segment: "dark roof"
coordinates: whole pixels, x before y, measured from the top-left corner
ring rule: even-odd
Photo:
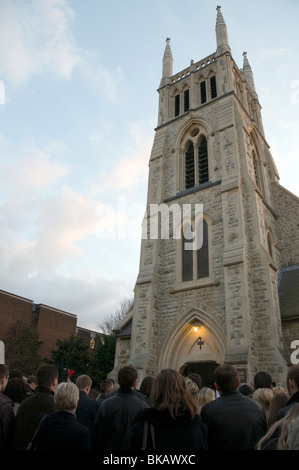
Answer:
[[[117,336],[120,337],[127,337],[131,336],[132,330],[132,318],[118,331]]]
[[[278,287],[280,305],[281,315],[282,320],[285,319],[289,319],[299,317],[299,264],[283,267],[281,270],[279,282],[279,289]]]

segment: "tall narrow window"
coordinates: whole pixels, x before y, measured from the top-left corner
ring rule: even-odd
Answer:
[[[212,76],[210,79],[211,98],[213,99],[213,98],[217,97],[217,93],[216,80],[216,76]]]
[[[206,92],[206,82],[204,81],[203,80],[200,84],[200,90],[201,100],[201,104],[205,103],[207,101]]]
[[[184,91],[184,112],[187,112],[189,109],[189,89],[188,89]]]
[[[176,94],[178,95],[175,95],[175,116],[178,116],[180,113],[180,94]]]
[[[202,228],[203,232],[203,242],[201,248],[197,251],[198,255],[198,279],[202,278],[210,276],[209,275],[209,260],[208,239],[208,227],[207,223],[204,219],[203,222]],[[202,225],[199,225],[198,229],[200,229]]]
[[[198,168],[199,184],[202,184],[209,181],[208,160],[207,146],[207,142],[206,138],[203,138],[198,148]]]
[[[186,153],[185,158],[185,188],[187,189],[191,188],[195,186],[195,181],[194,160],[194,147],[192,143],[191,143]]]
[[[273,257],[272,242],[271,236],[269,232],[268,231],[267,235],[268,251],[271,257],[272,259]]]
[[[183,261],[182,259],[183,272],[182,274],[183,282],[189,281],[193,279],[193,250],[189,250],[185,249],[186,245],[186,244],[190,243],[190,237],[191,231],[192,229],[190,224],[185,226],[185,234],[186,232],[187,236],[185,239],[184,231],[183,229],[182,241],[183,245],[182,247]]]
[[[259,163],[255,154],[255,152],[252,152],[252,156],[253,162],[254,171],[255,181],[259,189],[261,189],[260,184],[259,164]]]

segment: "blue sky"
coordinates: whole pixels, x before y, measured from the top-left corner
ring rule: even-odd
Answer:
[[[198,61],[216,51],[216,5],[209,0],[165,0],[161,1],[119,0],[0,0],[0,243],[0,289],[76,314],[79,326],[96,330],[99,323],[118,308],[122,300],[132,297],[139,266],[141,225],[147,194],[148,162],[157,122],[158,94],[166,37],[171,37],[174,74],[190,65],[190,60]],[[233,57],[240,68],[243,64],[242,54],[245,49],[254,74],[255,84],[261,105],[266,139],[280,175],[280,183],[299,197],[299,83],[298,30],[299,4],[298,0],[270,1],[223,0],[221,4]],[[122,217],[116,220],[113,215],[121,212]]]

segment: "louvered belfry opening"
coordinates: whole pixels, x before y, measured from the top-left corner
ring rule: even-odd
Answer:
[[[185,156],[185,188],[187,189],[191,188],[195,186],[195,182],[194,153],[194,148],[193,143],[190,143]]]
[[[207,101],[206,86],[206,82],[204,81],[203,80],[200,84],[200,90],[201,100],[201,104],[205,103]]]
[[[213,98],[217,97],[217,93],[216,80],[216,76],[212,76],[210,79],[211,98],[213,99]]]
[[[184,91],[184,112],[187,112],[189,109],[189,89],[188,89]]]
[[[198,168],[199,184],[201,184],[205,183],[209,181],[208,158],[207,147],[207,142],[206,138],[203,138],[198,148]]]
[[[175,96],[175,116],[179,116],[180,112],[180,95],[178,94],[176,95]]]

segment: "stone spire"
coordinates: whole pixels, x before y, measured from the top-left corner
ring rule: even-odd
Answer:
[[[252,91],[256,93],[254,81],[253,74],[251,67],[247,58],[247,52],[243,52],[243,58],[244,56],[243,63],[243,70],[244,76],[246,80],[250,87],[251,87]]]
[[[222,14],[221,11],[221,6],[217,6],[217,12],[216,27],[216,31],[217,49],[216,54],[219,55],[225,52],[230,51],[230,48],[228,40],[227,28]]]
[[[170,44],[170,38],[166,38],[166,45],[163,58],[162,78],[161,82],[161,86],[168,82],[168,80],[173,74],[173,58],[171,49]]]

